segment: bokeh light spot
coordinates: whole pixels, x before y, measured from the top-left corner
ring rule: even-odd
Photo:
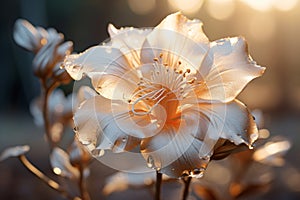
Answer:
[[[128,4],[130,9],[136,14],[140,15],[144,15],[149,13],[154,10],[154,9],[156,5],[156,0],[148,0],[144,1],[140,0],[128,0]]]
[[[220,20],[225,20],[229,18],[233,13],[235,8],[235,4],[233,0],[211,0],[207,2],[207,9],[209,14],[214,18]]]
[[[183,11],[184,13],[191,14],[195,13],[201,8],[204,1],[205,0],[168,0],[169,5],[174,9],[177,10]]]

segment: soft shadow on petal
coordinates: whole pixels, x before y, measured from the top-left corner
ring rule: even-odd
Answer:
[[[108,74],[121,75],[132,69],[131,65],[123,54],[119,49],[108,46],[94,46],[79,54],[75,54],[67,56],[64,61],[63,65],[73,79],[80,80],[84,74],[88,74],[91,72],[105,73]]]
[[[89,99],[82,103],[82,104],[75,114],[74,118],[77,135],[80,141],[90,149],[91,152],[94,148],[101,149],[111,149],[114,151],[119,152],[125,150],[129,150],[135,147],[139,142],[139,138],[149,137],[152,134],[157,130],[157,124],[153,123],[148,115],[142,116],[133,116],[130,112],[131,106],[121,101],[112,101],[99,95]]]
[[[252,116],[244,104],[236,100],[226,104],[221,103],[207,104],[199,104],[199,107],[191,107],[187,109],[182,114],[187,118],[191,116],[199,119],[201,125],[199,125],[200,129],[196,133],[195,137],[199,138],[203,140],[203,144],[200,150],[200,156],[204,156],[212,150],[214,146],[220,138],[226,139],[232,142],[236,145],[243,144],[243,143],[247,145],[251,148],[251,146],[258,137],[258,131],[256,125]]]
[[[136,75],[136,71],[128,71],[122,75],[107,74],[103,74],[95,73],[91,72],[89,75],[92,81],[92,84],[96,91],[101,95],[105,97],[110,99],[126,101],[127,102],[131,97],[131,96],[137,88],[138,86],[138,81],[140,81],[137,74]]]
[[[109,23],[108,28],[108,32],[110,36],[111,40],[111,45],[112,47],[120,49],[122,52],[127,58],[137,68],[140,64],[140,51],[147,35],[152,31],[152,28],[142,28],[126,27],[118,29],[113,25]]]
[[[218,100],[224,102],[228,102],[233,100],[243,89],[251,80],[262,75],[264,72],[265,68],[257,65],[248,54],[248,50],[246,41],[242,37],[236,37],[234,38],[230,38],[218,40],[211,43],[211,47],[200,68],[206,68],[206,65],[212,65],[211,69],[207,75],[204,79],[206,86],[201,88],[197,91],[199,98],[214,100]]]
[[[152,63],[154,59],[160,58],[162,64],[166,64],[171,67],[184,71],[188,69],[194,74],[201,64],[209,48],[209,44],[207,39],[205,35],[202,30],[202,22],[195,20],[189,20],[180,13],[176,13],[171,15],[166,18],[146,37],[146,41],[143,45],[141,53],[141,60],[144,64],[148,63]]]
[[[147,161],[149,167],[154,168],[171,177],[177,178],[182,176],[185,171],[195,171],[199,169],[205,169],[205,168],[209,160],[210,159],[204,160],[199,157],[199,150],[203,142],[194,137],[191,133],[195,127],[190,126],[183,121],[181,127],[177,130],[172,126],[167,126],[158,134],[153,137],[149,138],[143,139],[141,145],[141,151],[144,157]]]
[[[77,96],[77,105],[75,106],[76,108],[83,102],[89,99],[98,95],[96,91],[91,88],[87,86],[81,86],[78,91]]]

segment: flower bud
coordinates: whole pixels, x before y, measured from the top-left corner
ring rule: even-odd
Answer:
[[[15,23],[14,28],[14,32],[13,36],[16,43],[20,46],[30,51],[37,51],[41,46],[41,44],[42,36],[36,28],[26,20],[22,19],[18,19]]]

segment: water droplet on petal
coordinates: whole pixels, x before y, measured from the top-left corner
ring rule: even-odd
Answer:
[[[156,169],[156,168],[153,157],[151,156],[150,155],[147,159],[147,165],[149,168]]]
[[[87,140],[83,140],[80,142],[84,145],[88,145],[92,143],[92,142]]]
[[[182,173],[182,178],[187,177],[198,178],[202,178],[204,173],[206,169],[207,168],[202,167],[200,168],[196,168],[193,170],[184,170]]]
[[[194,178],[202,178],[206,169],[204,168],[198,168],[194,169],[192,172],[191,170],[190,176]]]
[[[210,156],[208,154],[207,156],[201,157],[199,158],[202,160],[207,162],[210,161]]]
[[[91,150],[93,151],[91,152],[93,156],[101,157],[102,156],[105,154],[105,150],[103,149],[93,149],[95,150]]]

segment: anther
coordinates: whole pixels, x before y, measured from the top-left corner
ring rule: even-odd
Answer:
[[[158,58],[156,58],[152,59],[156,62],[158,62]]]

